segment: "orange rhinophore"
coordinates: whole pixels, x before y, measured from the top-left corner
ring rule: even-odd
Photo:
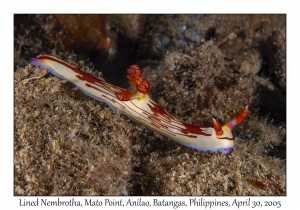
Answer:
[[[225,124],[225,126],[226,126],[232,130],[235,126],[239,124],[246,118],[248,111],[248,106],[246,106],[243,110],[239,116]]]
[[[222,125],[217,121],[213,118],[213,124],[215,131],[217,135],[222,135],[223,134]]]

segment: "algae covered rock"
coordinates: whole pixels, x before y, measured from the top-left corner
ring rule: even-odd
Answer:
[[[25,68],[19,68],[15,73],[15,106],[14,110],[15,118],[15,128],[14,139],[15,149],[14,153],[15,175],[15,195],[126,195],[130,187],[129,181],[132,168],[132,159],[131,144],[132,138],[131,125],[124,116],[112,112],[104,103],[100,103],[85,95],[71,84],[62,82],[59,78],[53,76],[37,78],[44,73],[40,67],[29,65]],[[82,66],[82,68],[92,73],[91,70]]]
[[[151,96],[176,117],[188,122],[205,126],[211,126],[213,117],[219,118],[223,125],[236,116],[239,111],[248,103],[250,112],[245,121],[234,129],[234,133],[238,136],[236,143],[237,149],[228,155],[220,153],[200,152],[171,142],[167,145],[159,140],[157,134],[150,138],[152,143],[149,147],[144,146],[149,144],[148,138],[142,138],[141,147],[144,154],[139,172],[143,174],[137,181],[138,185],[145,195],[211,195],[285,195],[285,121],[272,124],[267,120],[261,120],[261,97],[264,97],[264,90],[268,90],[273,95],[279,95],[277,104],[285,104],[285,97],[281,95],[280,90],[270,89],[268,82],[259,76],[242,71],[235,71],[220,49],[211,40],[199,47],[187,49],[185,53],[172,52],[166,55],[164,62],[156,69],[146,68],[146,73],[153,90],[156,94]],[[277,152],[272,150],[277,147]]]

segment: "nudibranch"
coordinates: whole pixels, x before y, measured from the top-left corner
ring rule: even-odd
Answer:
[[[220,151],[226,154],[230,152],[231,148],[235,148],[234,141],[235,137],[231,131],[236,125],[241,123],[245,118],[248,112],[248,107],[246,106],[238,117],[230,121],[223,126],[213,118],[213,128],[209,127],[204,127],[183,122],[171,115],[151,99],[148,95],[150,88],[150,84],[146,79],[142,77],[142,72],[138,65],[131,65],[127,70],[129,82],[136,87],[136,91],[132,91],[115,86],[88,74],[69,64],[54,57],[46,55],[41,55],[36,58],[32,59],[31,63],[48,69],[54,75],[72,83],[83,92],[96,100],[107,103],[113,111],[119,111],[127,116],[131,119],[148,127],[162,134],[183,145],[202,151]]]

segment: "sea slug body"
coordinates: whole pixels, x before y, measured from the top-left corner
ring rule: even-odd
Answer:
[[[231,131],[235,125],[240,124],[245,118],[248,112],[247,105],[238,117],[230,121],[223,126],[213,118],[213,124],[214,128],[195,125],[183,122],[171,115],[151,99],[148,95],[150,88],[149,82],[144,78],[142,78],[142,70],[136,65],[131,65],[127,70],[129,82],[136,87],[136,91],[132,91],[124,89],[108,83],[102,80],[92,76],[65,62],[51,56],[46,55],[42,55],[31,60],[31,63],[48,69],[54,75],[71,82],[83,92],[89,96],[99,101],[107,103],[113,111],[119,111],[127,116],[134,121],[142,124],[162,134],[183,145],[202,151],[220,151],[226,154],[230,152],[231,148],[235,148],[234,141],[235,138]]]

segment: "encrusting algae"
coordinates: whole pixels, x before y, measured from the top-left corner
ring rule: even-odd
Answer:
[[[237,148],[228,154],[197,151],[178,144],[159,134],[129,120],[126,116],[114,112],[104,103],[99,102],[85,95],[71,84],[49,74],[42,68],[29,64],[29,58],[37,55],[36,51],[45,52],[61,59],[99,78],[103,78],[102,74],[87,66],[86,62],[80,61],[83,55],[76,58],[69,52],[57,54],[58,46],[51,51],[45,44],[44,38],[37,36],[34,47],[28,47],[32,42],[29,38],[19,35],[22,30],[15,24],[18,32],[15,36],[15,63],[26,67],[17,67],[14,76],[14,170],[14,195],[194,195],[286,195],[285,130],[285,38],[285,29],[275,32],[271,27],[275,16],[261,18],[261,25],[259,15],[252,18],[247,30],[233,31],[237,34],[236,38],[218,47],[218,43],[231,31],[215,27],[215,41],[206,41],[204,33],[208,33],[208,27],[203,27],[203,39],[195,36],[191,27],[187,27],[184,32],[175,24],[188,22],[190,16],[160,16],[156,21],[171,24],[157,39],[160,43],[159,47],[152,48],[147,45],[143,46],[144,40],[137,41],[141,53],[153,49],[152,55],[163,54],[164,58],[159,61],[142,61],[143,77],[147,78],[151,86],[150,97],[175,117],[189,123],[211,126],[212,117],[223,123],[236,116],[245,105],[249,104],[249,114],[246,120],[234,130]],[[230,25],[230,20],[224,16],[204,16],[198,19],[193,18],[191,22],[204,21],[196,24],[214,26],[214,22],[226,18],[226,25]],[[151,25],[155,27],[155,19],[149,14],[139,25],[145,24],[143,33],[139,28],[139,36],[144,37]],[[186,45],[183,51],[170,48],[171,43],[179,43],[181,39],[192,43],[194,39],[197,45]],[[249,40],[258,38],[263,44],[259,46],[249,46]],[[260,26],[261,36],[253,35],[253,25]],[[281,40],[276,46],[270,45],[271,40]],[[171,38],[169,29],[175,30],[176,37]],[[265,63],[276,57],[276,62],[271,65]],[[48,18],[39,16],[37,23]],[[32,30],[40,30],[38,24],[33,26]],[[26,54],[19,46],[27,46]],[[247,20],[248,16],[240,15],[241,20]],[[48,36],[54,30],[54,27],[48,29]],[[114,24],[117,33],[118,24],[117,20]],[[238,21],[238,15],[231,20]],[[267,56],[262,53],[272,51]],[[117,70],[126,72],[126,68]],[[269,81],[266,75],[272,76]],[[64,18],[67,22],[72,19]],[[134,40],[141,39],[134,36]],[[119,15],[116,20],[123,17]]]

